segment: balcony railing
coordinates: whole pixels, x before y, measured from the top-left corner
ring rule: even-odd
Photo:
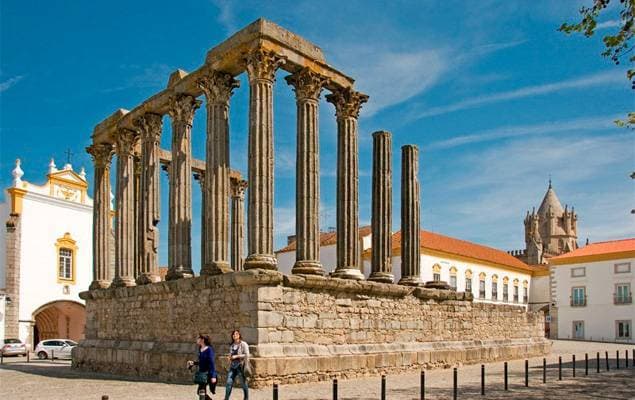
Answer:
[[[571,307],[585,307],[587,304],[587,296],[583,296],[585,297],[575,297],[570,299],[570,303]]]
[[[632,304],[632,295],[614,295],[614,304]]]

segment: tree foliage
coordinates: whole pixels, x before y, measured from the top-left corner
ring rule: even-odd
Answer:
[[[605,46],[602,56],[609,58],[617,65],[624,61],[624,57],[633,52],[633,40],[635,33],[634,18],[635,20],[635,0],[619,0],[620,4],[619,21],[615,24],[620,30],[606,35],[602,39]],[[567,34],[576,33],[582,33],[587,37],[593,36],[598,26],[597,20],[600,15],[608,6],[611,0],[593,0],[592,7],[587,7],[583,6],[579,11],[582,18],[578,23],[573,24],[563,23],[558,30]],[[627,60],[630,67],[625,74],[631,85],[631,88],[635,90],[635,69],[631,67],[635,61],[635,55],[631,54]],[[635,112],[629,113],[627,121],[616,121],[617,125],[635,127]]]

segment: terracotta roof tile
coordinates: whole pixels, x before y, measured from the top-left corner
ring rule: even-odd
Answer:
[[[608,254],[635,251],[635,238],[629,238],[625,239],[593,243],[556,257],[552,257],[551,260],[565,260],[570,258]]]
[[[324,232],[320,234],[320,247],[322,247],[336,244],[337,240],[336,232]],[[276,251],[275,253],[281,253],[295,251],[296,249],[296,241],[293,241],[286,246]],[[367,236],[371,234],[371,226],[363,226],[359,228],[359,237],[361,238]]]

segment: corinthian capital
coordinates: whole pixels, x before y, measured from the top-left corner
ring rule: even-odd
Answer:
[[[231,197],[235,198],[244,199],[244,195],[245,191],[248,186],[248,182],[245,180],[232,180],[231,191]]]
[[[368,96],[360,92],[355,91],[351,88],[345,88],[334,92],[326,96],[326,100],[334,105],[336,109],[336,115],[338,119],[351,117],[357,119],[361,108],[362,104],[368,101]]]
[[[132,154],[137,140],[139,136],[137,132],[129,129],[122,128],[117,131],[116,142],[116,152],[118,156],[128,156]]]
[[[195,112],[200,106],[202,102],[193,96],[185,94],[179,94],[170,98],[170,106],[168,112],[173,121],[183,122],[191,126]]]
[[[245,59],[246,66],[250,82],[257,80],[265,80],[273,82],[276,70],[286,62],[286,57],[280,56],[274,52],[260,48],[257,48],[248,54]]]
[[[102,143],[98,144],[93,144],[90,146],[86,147],[86,151],[90,154],[96,167],[106,168],[110,166],[114,150],[112,144],[108,143]]]
[[[234,88],[239,88],[239,81],[235,79],[229,74],[216,71],[210,71],[209,73],[197,81],[198,86],[204,91],[206,98],[208,104],[227,104],[231,97]]]
[[[134,125],[139,129],[141,137],[144,141],[150,141],[159,142],[161,137],[163,121],[161,115],[153,113],[146,113],[134,121]]]
[[[299,71],[284,78],[288,84],[293,86],[297,100],[310,99],[317,100],[319,97],[323,87],[328,81],[328,79],[313,71],[306,67]]]

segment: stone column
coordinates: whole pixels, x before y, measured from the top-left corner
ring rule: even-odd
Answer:
[[[272,52],[259,48],[252,51],[246,58],[246,66],[250,84],[249,117],[248,182],[249,187],[248,208],[248,250],[249,254],[244,263],[244,270],[259,268],[277,270],[277,260],[273,253],[273,200],[274,188],[273,184],[274,174],[273,143],[273,98],[272,93],[276,70],[286,60]]]
[[[392,199],[392,144],[391,133],[384,131],[373,132],[373,160],[372,183],[372,214],[371,218],[372,240],[371,272],[369,280],[388,283],[392,283],[394,279],[392,272],[391,251]]]
[[[418,179],[418,147],[415,145],[404,145],[402,149],[401,194],[401,264],[402,272],[399,284],[408,285],[418,285],[422,284],[420,272],[420,189]]]
[[[248,185],[246,180],[234,180],[232,185],[231,208],[231,263],[232,267],[235,271],[239,271],[243,270],[243,252],[244,230],[244,192]]]
[[[334,105],[336,110],[338,133],[336,213],[337,219],[337,265],[333,277],[352,279],[363,279],[364,277],[361,271],[360,259],[358,225],[358,118],[361,105],[368,100],[368,96],[355,91],[350,88],[345,88],[328,95],[325,98]]]
[[[324,271],[320,262],[320,253],[319,204],[320,200],[319,187],[319,138],[318,113],[319,97],[326,79],[307,68],[305,68],[285,78],[288,84],[292,85],[296,94],[297,114],[297,144],[296,167],[296,261],[292,270],[292,274],[308,274],[323,275]]]
[[[134,207],[134,158],[133,151],[137,136],[136,132],[126,129],[122,129],[117,132],[116,143],[117,167],[116,194],[115,198],[116,204],[115,247],[115,276],[112,283],[112,287],[135,286],[134,272],[135,256],[134,252],[136,239],[135,232]]]
[[[160,220],[160,165],[159,154],[162,129],[162,116],[154,113],[147,113],[135,122],[141,132],[141,164],[140,197],[139,211],[140,215],[140,266],[138,275],[136,279],[136,284],[146,284],[160,281],[158,261],[158,253],[159,237],[158,224]]]
[[[206,231],[205,227],[209,222],[206,214],[204,211],[206,207],[205,185],[205,181],[206,177],[205,170],[200,172],[194,173],[194,180],[198,181],[201,194],[201,211],[201,254],[200,258],[202,267],[201,268],[202,270],[204,260],[206,259],[206,252],[207,248],[204,244],[207,242],[206,235]]]
[[[142,260],[142,243],[143,237],[141,228],[142,226],[142,214],[141,210],[142,204],[141,181],[142,169],[140,157],[139,155],[134,155],[134,197],[133,204],[135,227],[135,244],[133,253],[134,255],[134,263],[133,276],[136,281],[140,273]]]
[[[113,148],[112,144],[106,143],[101,144],[93,144],[85,149],[92,157],[94,164],[93,212],[93,280],[89,286],[89,290],[109,288],[112,278],[109,273],[110,257],[111,212],[110,205],[110,169],[113,152]]]
[[[172,119],[172,159],[170,165],[169,194],[169,241],[170,263],[166,279],[170,280],[189,277],[193,276],[191,261],[192,181],[191,129],[195,111],[200,107],[201,102],[190,95],[180,94],[172,98],[168,113]]]
[[[228,254],[229,240],[229,214],[228,201],[230,193],[229,171],[230,167],[229,132],[229,102],[233,89],[240,84],[230,75],[214,71],[210,71],[207,76],[198,81],[199,87],[204,91],[207,103],[206,169],[203,194],[205,204],[202,230],[205,230],[205,237],[202,262],[201,275],[212,275],[226,273],[231,271]]]

